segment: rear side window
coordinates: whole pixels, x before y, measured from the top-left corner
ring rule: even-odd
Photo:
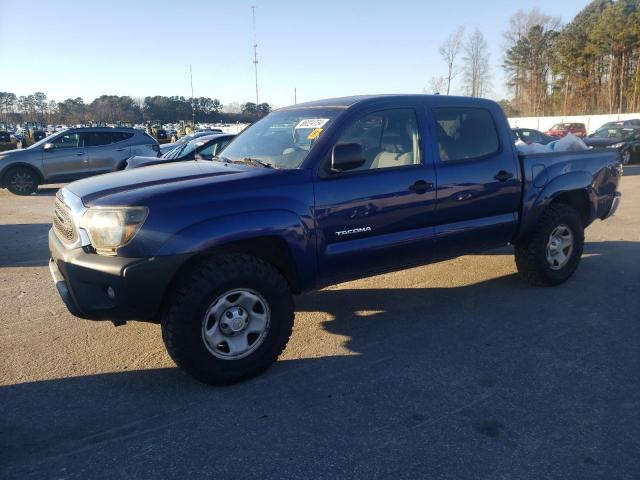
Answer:
[[[434,109],[437,131],[437,138],[441,161],[453,161],[477,159],[496,153],[499,149],[499,143],[498,134],[491,113],[487,110],[480,108],[470,108],[452,107]]]
[[[134,134],[129,132],[111,132],[111,141],[112,143],[116,143],[127,140],[133,137]]]
[[[109,132],[87,132],[83,134],[84,136],[85,147],[91,147],[109,145],[111,142],[111,137]]]

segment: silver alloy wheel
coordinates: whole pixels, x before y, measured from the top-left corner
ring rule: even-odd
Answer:
[[[215,357],[226,360],[236,360],[247,356],[254,352],[264,341],[270,328],[270,312],[268,304],[264,298],[257,292],[249,289],[234,289],[219,296],[208,308],[202,321],[202,337],[206,347]]]
[[[552,270],[558,270],[564,267],[568,262],[573,251],[574,238],[571,229],[565,224],[560,224],[550,234],[546,248],[546,258],[549,265]]]
[[[29,172],[23,171],[18,171],[11,178],[10,182],[16,191],[20,192],[24,192],[28,191],[32,188],[33,184],[33,180],[32,176]]]

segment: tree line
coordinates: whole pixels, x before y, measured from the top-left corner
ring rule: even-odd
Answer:
[[[507,88],[511,97],[500,101],[508,116],[573,115],[636,112],[640,111],[640,0],[593,0],[568,23],[562,26],[560,20],[535,9],[528,11],[519,10],[510,18],[509,29],[505,32],[502,65],[507,77]],[[450,94],[454,78],[462,74],[459,93],[475,96],[487,95],[491,84],[487,43],[479,29],[466,38],[462,26],[441,45],[439,52],[447,68],[447,76],[432,78],[429,87],[430,91]]]
[[[231,106],[228,111],[223,111],[223,106],[217,98],[201,97],[191,99],[180,96],[148,96],[144,98],[134,98],[127,96],[103,95],[86,104],[81,97],[67,99],[61,102],[48,99],[46,94],[39,92],[25,96],[18,96],[10,92],[0,92],[0,120],[11,123],[20,123],[28,121],[37,121],[53,124],[75,124],[95,121],[113,123],[118,121],[135,123],[152,122],[170,123],[182,120],[191,121],[194,115],[196,122],[221,122],[225,123],[252,122],[271,112],[271,106],[267,103],[256,104],[249,101],[236,107]]]

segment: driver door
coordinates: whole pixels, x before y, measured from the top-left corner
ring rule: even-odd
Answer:
[[[43,169],[45,173],[46,181],[53,183],[58,182],[67,182],[82,178],[88,175],[89,170],[89,166],[87,154],[84,144],[84,134],[77,132],[65,132],[52,140],[50,143],[54,145],[54,149],[43,150]]]
[[[337,143],[356,143],[361,145],[366,159],[363,165],[355,169],[336,173],[328,171],[325,165],[314,185],[316,202],[315,213],[318,236],[318,258],[321,280],[325,285],[341,280],[395,269],[420,262],[431,254],[433,239],[432,222],[436,199],[434,169],[424,161],[417,110],[412,106],[375,111],[358,117],[344,130]]]

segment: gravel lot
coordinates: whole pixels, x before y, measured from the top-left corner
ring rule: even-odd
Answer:
[[[157,325],[133,322],[121,327],[70,317],[59,298],[49,275],[46,236],[49,227],[55,191],[53,187],[27,199],[0,192],[0,478],[154,479],[163,478],[334,478],[639,479],[640,471],[640,166],[627,167],[622,183],[623,200],[616,216],[588,228],[586,252],[575,276],[563,286],[545,289],[526,286],[517,278],[512,253],[506,249],[339,285],[297,298],[296,330],[282,359],[263,376],[232,387],[216,388],[200,385],[176,369],[165,352]]]

